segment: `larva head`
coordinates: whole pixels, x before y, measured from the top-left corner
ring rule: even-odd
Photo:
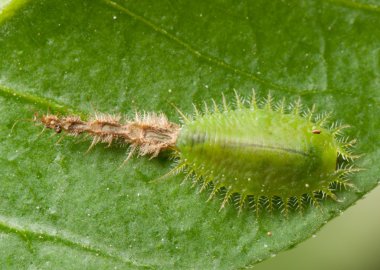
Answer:
[[[269,103],[259,107],[254,104],[249,107],[240,106],[235,110],[226,109],[221,112],[215,112],[197,116],[194,120],[188,121],[182,128],[177,143],[180,154],[180,164],[185,164],[187,171],[206,184],[212,181],[215,191],[223,188],[227,189],[226,200],[234,193],[240,194],[241,205],[249,195],[257,198],[264,197],[270,200],[275,197],[281,198],[283,202],[287,202],[291,198],[301,199],[305,194],[312,198],[316,192],[323,192],[334,197],[330,184],[336,182],[345,183],[337,169],[337,158],[345,147],[336,137],[336,130],[325,129],[325,117],[313,122],[311,115],[304,117],[300,115],[300,104],[296,104],[290,113],[284,113],[284,106],[274,111]]]
[[[61,121],[57,116],[53,115],[43,115],[41,118],[41,122],[45,127],[50,129],[54,129],[56,133],[60,133],[62,130],[62,125]]]

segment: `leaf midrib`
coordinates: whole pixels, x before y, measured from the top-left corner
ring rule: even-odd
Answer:
[[[82,238],[78,235],[75,235],[71,233],[66,231],[66,237],[62,232],[64,230],[60,230],[49,232],[49,229],[44,227],[39,224],[32,224],[28,223],[28,227],[23,224],[20,224],[20,220],[14,221],[14,218],[10,219],[0,214],[0,231],[17,235],[22,239],[27,242],[31,240],[47,241],[64,244],[64,246],[85,251],[107,259],[112,259],[138,267],[152,267],[152,265],[143,264],[127,258],[127,256],[120,254],[120,252],[106,247],[99,244],[95,244],[91,242],[86,238],[86,240],[77,240]],[[39,229],[32,229],[37,228]]]

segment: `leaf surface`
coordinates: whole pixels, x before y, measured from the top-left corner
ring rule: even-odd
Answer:
[[[233,269],[251,266],[301,242],[376,186],[380,176],[379,161],[380,37],[380,9],[377,2],[323,1],[243,1],[237,4],[233,1],[147,1],[99,0],[95,1],[53,0],[15,1],[5,6],[0,14],[0,160],[1,177],[0,194],[0,262],[9,268],[18,269],[33,265],[37,268],[96,269],[124,268],[131,269]],[[120,168],[126,156],[127,147],[105,148],[100,144],[87,154],[88,142],[75,138],[66,138],[57,145],[49,132],[39,134],[42,128],[23,120],[32,118],[34,112],[74,113],[87,116],[97,111],[130,115],[136,111],[162,111],[175,123],[179,118],[171,102],[186,113],[192,113],[192,103],[199,105],[213,98],[221,103],[221,92],[232,102],[235,88],[242,96],[249,96],[253,87],[262,98],[270,91],[275,97],[293,100],[300,96],[307,106],[316,105],[319,112],[333,112],[333,118],[351,126],[347,133],[352,138],[358,138],[357,152],[365,155],[356,164],[366,170],[352,176],[352,181],[360,191],[343,191],[338,193],[341,203],[328,200],[322,203],[323,212],[310,208],[302,216],[295,214],[286,219],[280,215],[255,217],[249,210],[240,215],[232,205],[219,212],[220,203],[217,199],[207,202],[208,192],[198,194],[188,181],[181,185],[183,174],[157,184],[149,182],[170,170],[172,161],[164,156],[153,160],[145,158],[133,159]]]

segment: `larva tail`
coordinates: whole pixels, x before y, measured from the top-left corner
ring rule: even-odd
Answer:
[[[165,115],[153,113],[136,113],[135,119],[126,119],[124,123],[121,122],[121,117],[117,116],[101,114],[97,114],[88,121],[83,121],[79,116],[71,116],[59,117],[55,115],[43,115],[40,120],[45,128],[52,129],[57,133],[65,132],[69,135],[76,136],[82,134],[86,134],[94,138],[93,139],[89,149],[100,142],[110,145],[115,141],[130,145],[130,149],[134,149],[133,153],[136,153],[141,156],[148,155],[155,157],[161,152],[167,149],[175,149],[175,146],[179,131],[179,125],[170,122]]]

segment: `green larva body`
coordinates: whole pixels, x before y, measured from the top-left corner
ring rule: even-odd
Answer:
[[[193,165],[194,171],[198,174],[205,174],[213,179],[214,184],[230,187],[232,192],[248,195],[260,194],[270,197],[277,195],[290,197],[296,195],[300,196],[308,191],[316,190],[329,185],[332,176],[336,169],[337,149],[333,136],[329,131],[322,129],[320,134],[313,134],[314,124],[301,117],[262,109],[253,110],[247,109],[203,116],[184,127],[181,132],[177,145],[184,158]]]
[[[257,106],[255,102],[246,108],[238,98],[236,109],[231,109],[227,106],[221,111],[216,105],[212,113],[207,109],[205,114],[197,114],[192,120],[186,119],[185,123],[181,129],[176,145],[178,149],[179,163],[176,170],[184,170],[195,178],[195,182],[203,183],[202,190],[211,183],[213,187],[211,198],[219,189],[224,189],[226,193],[222,208],[233,194],[239,195],[238,207],[242,208],[248,197],[253,197],[257,205],[264,198],[271,206],[273,198],[279,198],[286,209],[293,199],[300,208],[306,199],[316,202],[316,193],[336,198],[331,184],[348,185],[343,176],[353,171],[352,167],[339,168],[337,161],[339,154],[346,160],[354,157],[345,149],[353,143],[344,144],[337,136],[342,128],[336,125],[331,128],[326,128],[326,119],[321,117],[314,121],[310,110],[308,114],[300,112],[300,102],[293,105],[291,110],[286,111],[283,103],[276,109],[272,108],[270,96],[267,102],[261,106]]]

